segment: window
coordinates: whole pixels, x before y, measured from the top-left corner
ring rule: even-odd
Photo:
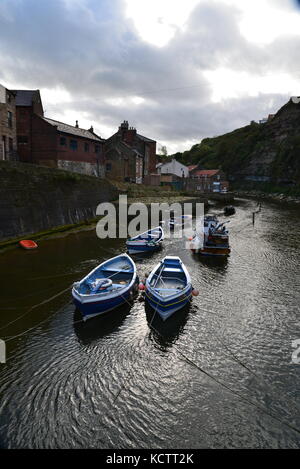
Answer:
[[[11,138],[9,138],[9,151],[13,151],[13,139]]]
[[[28,142],[28,136],[18,136],[17,141],[18,144],[27,144]]]
[[[8,127],[10,128],[14,127],[13,126],[12,112],[10,111],[7,112],[8,122]]]
[[[100,145],[95,145],[95,153],[100,153]]]
[[[84,143],[84,150],[85,152],[89,152],[89,144],[88,143]]]
[[[106,163],[106,171],[111,171],[112,167],[112,164],[110,163]]]
[[[70,140],[70,148],[74,151],[76,151],[78,147],[78,145],[77,140]]]
[[[67,145],[67,141],[66,137],[60,137],[60,145],[62,146],[66,146]]]

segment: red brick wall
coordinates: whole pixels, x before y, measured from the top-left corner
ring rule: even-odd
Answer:
[[[122,140],[124,141],[131,146],[133,145],[136,135],[136,129],[127,129],[129,130],[124,130],[122,133]]]
[[[37,164],[45,164],[51,166],[57,166],[57,140],[56,129],[41,118],[38,115],[34,114],[32,116],[32,154],[33,162]]]
[[[156,171],[156,163],[157,165],[156,156],[156,142],[150,142],[146,144],[149,148],[149,160],[148,173],[155,173]]]
[[[67,135],[58,132],[58,159],[79,162],[84,162],[96,164],[98,155],[99,160],[102,161],[103,149],[103,143],[75,136]],[[70,146],[71,140],[77,140],[77,149],[73,150]],[[64,137],[66,140],[66,145],[60,145],[60,137]],[[96,144],[99,148],[99,153],[96,153],[95,150]],[[85,151],[85,144],[88,144],[89,148],[88,151]]]
[[[17,133],[17,143],[18,153],[21,161],[26,162],[33,162],[32,157],[32,139],[31,130],[32,122],[31,124],[32,109],[29,107],[20,107],[19,105],[16,109]],[[27,137],[28,143],[18,143],[19,137]]]

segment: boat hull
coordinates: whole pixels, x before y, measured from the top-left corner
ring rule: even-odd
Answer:
[[[119,307],[125,303],[129,303],[134,299],[135,295],[138,291],[138,286],[139,280],[136,271],[136,267],[132,259],[126,254],[122,254],[106,261],[99,265],[85,276],[81,281],[74,283],[72,290],[72,295],[76,308],[81,312],[84,321],[96,316],[102,315]]]
[[[83,320],[85,321],[91,318],[102,315],[119,307],[123,304],[128,303],[133,299],[137,292],[138,278],[137,282],[130,288],[124,292],[120,295],[113,297],[105,299],[98,299],[94,301],[82,301],[73,291],[73,299],[75,306],[79,309],[82,314]]]
[[[161,227],[159,226],[130,239],[126,241],[126,246],[128,254],[145,253],[150,253],[156,251],[160,248],[164,238],[164,233]]]
[[[25,249],[28,250],[36,249],[38,246],[34,241],[30,240],[21,240],[19,243],[20,246]]]
[[[148,304],[155,312],[157,312],[163,321],[167,319],[177,311],[182,309],[191,301],[192,295],[192,286],[187,291],[183,293],[179,296],[173,299],[169,298],[163,299],[157,295],[152,291],[148,288],[145,292],[145,297]]]
[[[142,253],[150,253],[159,250],[161,247],[161,243],[151,246],[147,245],[131,245],[127,244],[127,251],[129,254]]]
[[[205,256],[227,256],[230,254],[231,250],[228,246],[228,248],[226,247],[223,248],[219,247],[205,247],[201,249],[191,249],[194,254],[197,254]]]

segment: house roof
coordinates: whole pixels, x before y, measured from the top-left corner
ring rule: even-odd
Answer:
[[[101,142],[104,141],[103,139],[92,132],[92,131],[69,125],[69,124],[62,123],[62,122],[47,118],[44,117],[43,119],[50,124],[56,127],[57,127],[58,131],[69,134],[79,137],[81,137]]]
[[[189,171],[191,171],[195,169],[195,167],[196,169],[198,165],[189,165],[188,168]]]
[[[215,170],[199,170],[194,172],[193,175],[194,176],[201,176],[205,177],[205,176],[209,177],[213,176],[219,172],[221,170],[217,169]]]
[[[142,140],[148,142],[155,142],[155,141],[139,134],[136,134],[137,137]]]
[[[16,106],[31,106],[33,102],[33,98],[38,92],[39,94],[39,90],[14,90],[12,91],[16,93]]]

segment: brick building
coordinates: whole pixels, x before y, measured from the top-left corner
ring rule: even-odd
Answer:
[[[21,162],[27,162],[34,163],[32,152],[33,148],[32,121],[34,115],[43,116],[44,114],[41,98],[39,90],[15,90],[16,96],[16,110],[17,132],[17,140],[18,152]]]
[[[0,160],[13,160],[17,159],[17,143],[16,120],[16,116],[15,93],[7,89],[0,84]]]
[[[118,132],[105,141],[105,176],[109,178],[124,181],[141,183],[146,181],[148,176],[156,172],[156,141],[152,140],[137,133],[136,129],[128,126],[128,121],[124,121],[119,127]]]
[[[16,90],[17,133],[18,151],[21,161],[68,170],[90,175],[104,176],[103,153],[104,140],[95,134],[92,127],[88,130],[79,128],[78,123],[74,126],[44,117],[44,113],[39,90]]]

